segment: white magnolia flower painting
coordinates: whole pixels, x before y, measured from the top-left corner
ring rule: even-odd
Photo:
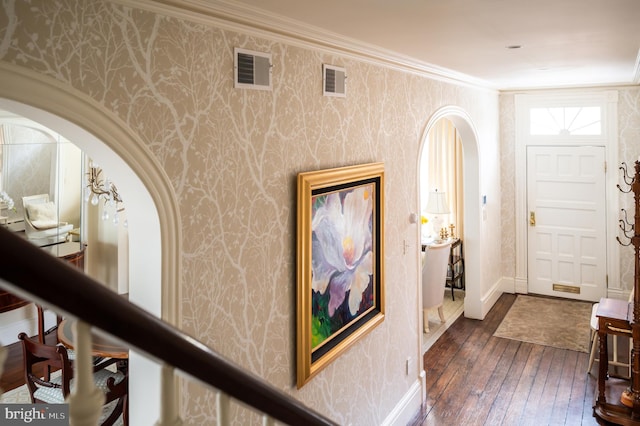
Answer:
[[[311,324],[312,348],[316,347],[366,312],[374,305],[373,279],[373,198],[374,184],[370,184],[344,190],[312,197],[312,320]]]
[[[297,385],[299,389],[331,362],[341,355],[350,347],[384,321],[384,163],[371,163],[332,169],[303,172],[298,175],[298,229],[297,254],[298,278],[297,309]]]

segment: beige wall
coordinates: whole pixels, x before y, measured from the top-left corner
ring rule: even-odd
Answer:
[[[363,425],[381,424],[419,379],[420,367],[405,376],[405,359],[419,357],[420,314],[418,303],[418,231],[408,218],[418,207],[418,154],[428,118],[439,108],[454,104],[469,113],[479,142],[480,188],[491,200],[476,243],[483,246],[481,276],[467,277],[467,286],[478,286],[484,298],[500,280],[500,163],[498,139],[498,97],[495,92],[454,85],[344,56],[306,48],[197,23],[99,1],[66,0],[15,2],[15,12],[6,7],[0,14],[0,60],[42,73],[91,97],[128,124],[163,165],[179,201],[182,224],[182,328],[232,360],[342,424]],[[386,222],[385,226],[386,320],[300,390],[295,389],[295,179],[298,172],[371,162],[384,161],[386,172]],[[236,90],[232,83],[234,46],[273,53],[273,92]],[[190,384],[182,396],[188,424],[211,424],[214,418],[214,394]],[[321,97],[321,72],[323,62],[347,68],[348,79],[347,99]],[[121,188],[123,199],[136,196]],[[404,239],[415,249],[404,251]],[[247,424],[241,412],[236,423]]]

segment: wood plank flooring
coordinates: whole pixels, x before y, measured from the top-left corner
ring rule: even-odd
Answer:
[[[0,389],[5,392],[18,387],[24,384],[23,350],[20,342],[17,342],[5,347],[8,351],[8,355],[4,365],[3,372],[0,378]]]
[[[3,372],[0,378],[0,389],[5,392],[21,386],[25,383],[24,372],[22,343],[19,341],[5,347],[8,351],[8,355],[4,365]],[[48,344],[55,345],[57,341],[55,333],[50,333],[45,336],[46,341]]]
[[[586,374],[589,354],[494,337],[493,334],[517,297],[511,294],[503,294],[483,321],[473,320],[460,317],[424,355],[427,399],[425,405],[412,426],[441,425],[471,426],[476,425],[598,425],[592,414],[592,405],[596,384],[597,363],[593,368],[593,375]]]

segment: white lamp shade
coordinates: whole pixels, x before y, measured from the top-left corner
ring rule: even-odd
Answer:
[[[450,212],[445,192],[438,192],[437,190],[430,192],[428,202],[425,211],[430,214],[449,214]]]

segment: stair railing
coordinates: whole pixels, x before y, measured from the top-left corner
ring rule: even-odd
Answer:
[[[174,425],[182,423],[174,410],[176,397],[173,392],[174,370],[180,371],[218,390],[218,424],[226,424],[230,399],[235,399],[263,414],[263,422],[266,426],[276,420],[289,425],[336,425],[333,421],[309,408],[255,375],[249,373],[208,347],[128,301],[74,267],[42,250],[16,234],[0,226],[0,286],[10,292],[76,318],[87,325],[80,327],[84,339],[91,339],[90,327],[95,327],[126,343],[140,352],[163,363],[162,382],[162,399],[164,403],[158,425]],[[91,374],[90,366],[86,372],[80,371],[76,374]],[[85,399],[77,405],[90,404]],[[78,425],[85,421],[77,418]],[[70,404],[70,413],[74,411]]]

